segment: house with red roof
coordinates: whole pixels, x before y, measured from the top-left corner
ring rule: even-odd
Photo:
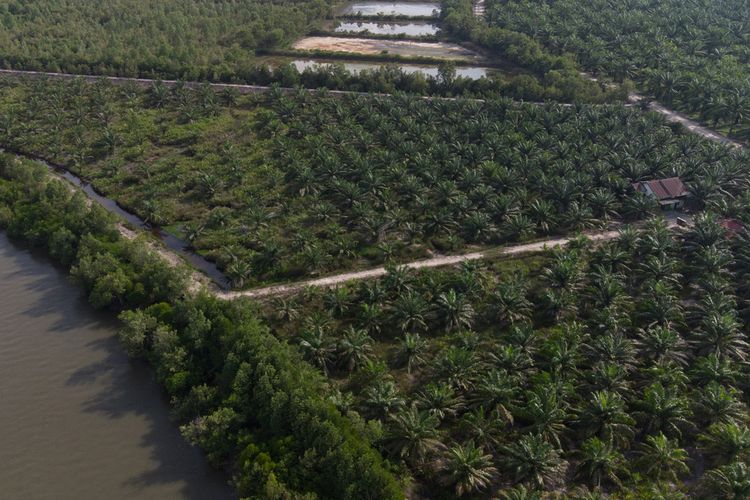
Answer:
[[[669,178],[637,182],[632,185],[634,189],[656,199],[659,203],[662,209],[669,210],[679,209],[683,206],[685,198],[690,194],[682,181],[678,176]]]

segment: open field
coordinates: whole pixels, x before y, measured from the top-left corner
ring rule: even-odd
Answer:
[[[483,57],[476,53],[459,45],[442,42],[423,42],[359,38],[323,37],[316,36],[303,38],[295,42],[292,47],[296,49],[313,51],[318,50],[336,52],[371,54],[382,54],[386,53],[403,56],[420,57],[433,57],[447,60],[478,61],[483,61]]]

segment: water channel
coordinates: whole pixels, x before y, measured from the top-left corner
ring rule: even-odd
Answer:
[[[82,189],[87,195],[91,199],[107,210],[135,227],[149,231],[163,242],[165,246],[179,255],[194,267],[208,276],[215,284],[224,289],[228,289],[228,282],[225,276],[214,263],[187,249],[187,243],[179,238],[158,228],[154,228],[145,222],[136,215],[124,209],[113,200],[102,195],[95,190],[92,185],[64,168],[47,163],[37,158],[31,158],[45,165],[52,171],[74,185]]]
[[[186,443],[169,417],[168,406],[148,366],[128,360],[115,336],[117,324],[110,314],[96,312],[88,305],[82,292],[71,283],[65,273],[51,265],[47,258],[10,242],[4,233],[0,232],[0,434],[0,498],[45,500],[116,499],[162,500],[181,499],[231,499],[233,495],[225,474],[212,470],[199,450]]]

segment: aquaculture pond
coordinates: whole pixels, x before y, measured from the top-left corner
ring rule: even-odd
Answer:
[[[441,8],[440,3],[432,2],[396,2],[374,1],[358,1],[346,5],[337,12],[339,16],[389,16],[422,17],[435,16],[440,13]]]

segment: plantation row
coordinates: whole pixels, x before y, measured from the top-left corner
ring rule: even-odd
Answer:
[[[374,420],[383,426],[377,442],[386,456],[408,468],[416,479],[414,492],[434,499],[476,495],[497,498],[541,498],[537,491],[554,491],[563,498],[599,498],[601,493],[627,498],[744,498],[750,491],[747,362],[750,352],[747,336],[749,310],[750,232],[729,233],[714,215],[698,215],[695,227],[676,235],[655,219],[642,230],[626,227],[619,238],[595,247],[583,240],[539,257],[465,265],[458,269],[409,272],[398,267],[379,280],[279,300],[266,306],[266,317],[278,336],[298,345],[307,360],[319,367],[341,391],[332,399],[342,411]],[[746,203],[739,216],[746,224],[750,219]]]
[[[584,68],[594,72],[612,76],[617,80],[631,79],[649,93],[666,104],[691,113],[702,120],[727,129],[729,133],[745,138],[748,132],[750,101],[750,50],[747,43],[750,38],[750,13],[744,0],[699,0],[687,2],[678,0],[659,1],[631,0],[616,2],[605,0],[586,1],[572,0],[552,1],[540,0],[495,0],[487,2],[487,19],[490,25],[526,34],[542,42],[553,51],[573,53]]]

